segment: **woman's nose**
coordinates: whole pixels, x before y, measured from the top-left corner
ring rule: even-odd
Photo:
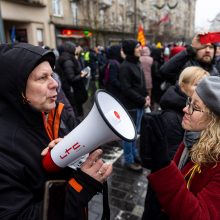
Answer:
[[[189,105],[187,105],[183,108],[183,112],[188,114]]]
[[[51,82],[50,80],[49,87],[52,88],[58,88],[58,83],[55,79],[51,77]]]

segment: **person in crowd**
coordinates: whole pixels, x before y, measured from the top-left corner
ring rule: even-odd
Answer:
[[[119,98],[121,91],[121,84],[119,80],[119,74],[120,66],[123,60],[121,56],[121,45],[111,45],[108,51],[108,61],[105,69],[105,73],[103,78],[103,82],[106,90],[111,93],[111,94],[117,98]]]
[[[83,108],[83,104],[88,98],[88,94],[86,90],[84,82],[84,78],[86,77],[86,73],[82,71],[82,67],[80,63],[76,58],[75,56],[76,48],[75,44],[69,41],[66,41],[62,47],[62,51],[56,63],[56,71],[59,75],[62,83],[62,88],[65,94],[72,106],[75,111],[76,115],[78,118],[82,118],[84,114]]]
[[[104,163],[100,158],[102,151],[99,149],[93,152],[86,160],[80,169],[74,170],[69,167],[64,168],[57,172],[53,173],[46,172],[42,165],[43,156],[47,154],[49,149],[55,146],[66,133],[64,128],[66,120],[64,118],[65,112],[62,103],[56,103],[58,83],[53,79],[53,70],[55,63],[55,57],[53,52],[46,50],[39,46],[35,46],[25,43],[20,43],[14,45],[2,44],[0,47],[0,66],[1,70],[0,91],[1,96],[0,109],[0,149],[1,153],[0,158],[0,219],[21,219],[25,220],[34,219],[43,219],[44,195],[44,191],[47,181],[52,180],[66,180],[66,186],[63,207],[59,207],[54,208],[54,212],[59,212],[58,209],[65,210],[61,219],[70,220],[76,220],[87,219],[87,206],[88,202],[97,192],[101,192],[103,184],[112,171],[112,166]],[[62,198],[56,198],[58,202]],[[54,193],[56,197],[56,191]]]
[[[122,49],[126,56],[123,62],[120,67],[119,76],[119,80],[121,84],[121,90],[120,99],[122,103],[129,112],[133,118],[138,132],[140,131],[140,127],[141,119],[143,114],[144,108],[150,105],[150,101],[147,92],[145,84],[144,74],[140,66],[139,60],[141,53],[141,44],[137,41],[132,39],[130,40],[124,40],[122,43]],[[123,143],[124,155],[124,159],[126,167],[134,171],[142,171],[142,168],[140,164],[139,156],[137,147],[135,142],[128,142],[124,141]]]
[[[161,116],[159,115],[149,122],[149,130],[154,138],[151,143],[153,147],[151,148],[152,158],[152,172],[148,177],[149,185],[155,193],[159,201],[160,207],[157,214],[157,218],[153,218],[154,220],[159,219],[180,219],[178,220],[209,219],[216,220],[220,218],[220,212],[219,208],[220,202],[220,117],[220,78],[217,76],[207,76],[200,81],[192,95],[187,99],[186,106],[183,110],[184,114],[182,125],[185,130],[189,131],[200,132],[199,138],[191,145],[186,147],[183,141],[177,151],[173,160],[171,160],[168,154],[168,147],[166,137],[164,134],[164,126],[161,122]],[[145,215],[142,219],[146,219]]]
[[[186,49],[184,45],[180,43],[176,43],[178,44],[174,44],[174,45],[171,49],[170,53],[170,57],[168,58],[171,58],[182,51]]]
[[[75,57],[78,61],[80,65],[81,70],[85,68],[86,67],[85,64],[84,58],[82,54],[83,54],[83,48],[79,45],[77,45],[75,49]]]
[[[98,63],[97,52],[96,54],[95,47],[94,49],[92,48],[90,48],[89,51],[89,65],[91,69],[91,74],[93,82],[96,78],[97,74]]]
[[[153,59],[153,63],[151,68],[152,82],[152,90],[151,101],[152,109],[153,111],[157,111],[160,108],[159,103],[160,99],[164,92],[161,88],[161,85],[163,81],[164,81],[159,73],[160,67],[163,65],[164,61],[163,54],[163,50],[160,48],[151,48],[151,56]]]
[[[148,129],[148,121],[156,114],[160,114],[164,124],[165,129],[163,134],[166,135],[169,148],[169,155],[172,159],[180,143],[184,137],[184,130],[181,125],[182,120],[183,116],[183,112],[182,110],[185,106],[186,101],[187,97],[191,97],[193,92],[195,89],[199,81],[204,77],[208,76],[210,74],[200,67],[195,67],[191,66],[193,67],[188,67],[184,69],[181,73],[179,78],[179,82],[169,88],[162,96],[160,101],[161,111],[149,113],[144,115],[142,121],[141,130],[140,147],[141,145],[140,152],[143,156],[145,151],[146,153],[148,148],[148,157],[145,153],[145,156],[141,157],[143,166],[151,170],[151,156],[149,144],[151,138]]]
[[[141,65],[143,69],[145,77],[145,81],[147,90],[149,96],[151,97],[152,84],[152,80],[151,69],[153,63],[153,59],[150,55],[151,53],[149,47],[145,46],[144,46],[141,51],[141,55],[140,59]]]
[[[215,42],[216,50],[215,57],[216,67],[220,74],[220,42],[216,43]]]
[[[209,73],[203,69],[199,67],[195,67],[191,66],[193,67],[188,67],[183,70],[180,75],[178,84],[169,88],[164,94],[161,99],[161,106],[162,110],[160,114],[164,127],[164,134],[166,137],[169,157],[172,159],[177,150],[180,143],[183,139],[186,146],[190,145],[192,142],[198,138],[199,132],[185,132],[181,124],[183,116],[183,112],[182,110],[185,106],[186,101],[187,97],[191,97],[198,83],[205,77],[209,76]],[[149,132],[150,127],[148,125],[153,116],[149,114],[143,117],[141,132],[141,136],[140,143],[141,149],[148,149],[148,151],[144,150],[140,151],[141,155],[146,155],[143,157],[141,157],[143,166],[149,169],[152,169],[151,142],[153,137],[150,131]],[[143,215],[143,219],[155,220],[158,219],[161,214],[160,211],[160,207],[153,191],[149,185],[147,192],[147,195],[145,201],[145,210]],[[150,152],[147,155],[146,152]],[[157,114],[155,117],[157,118]]]
[[[163,53],[164,57],[164,61],[167,62],[169,60],[171,52],[171,46],[173,45],[169,44],[167,45],[165,45]]]
[[[165,81],[171,83],[171,84],[175,84],[178,79],[180,74],[183,69],[189,66],[199,66],[201,67],[210,73],[210,75],[214,75],[219,76],[220,74],[217,69],[216,69],[214,64],[215,58],[215,52],[216,48],[214,44],[210,43],[205,44],[201,44],[199,38],[200,40],[200,35],[196,35],[192,40],[192,41],[191,45],[190,45],[185,48],[187,49],[182,51],[163,64],[160,69],[160,74]]]

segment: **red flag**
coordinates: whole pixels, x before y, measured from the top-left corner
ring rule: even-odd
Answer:
[[[141,44],[143,46],[147,45],[146,44],[145,39],[143,26],[140,24],[138,28],[138,32],[137,39]]]
[[[158,24],[165,23],[167,23],[170,19],[168,12],[166,15],[159,20]]]

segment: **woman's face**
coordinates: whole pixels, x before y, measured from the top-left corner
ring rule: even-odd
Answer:
[[[210,114],[209,114],[207,109],[203,102],[197,94],[198,93],[194,92],[191,99],[191,104],[186,106],[183,110],[185,114],[182,120],[182,126],[185,130],[192,131],[201,131],[205,129],[209,123],[211,119]]]
[[[141,44],[137,44],[137,45],[134,50],[134,54],[136,57],[140,57],[141,55]]]
[[[44,112],[48,112],[54,108],[55,108],[55,102],[57,98],[57,91],[58,83],[54,80],[52,76],[53,72],[49,62],[45,61],[36,66],[35,68],[28,77],[26,89],[26,97],[30,104],[32,106],[38,110]]]

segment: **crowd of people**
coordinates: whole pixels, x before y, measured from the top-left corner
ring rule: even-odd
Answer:
[[[133,120],[140,139],[139,147],[136,140],[132,142],[122,141],[124,164],[125,169],[141,173],[144,167],[152,171],[148,177],[149,184],[145,201],[145,208],[142,219],[163,220],[168,219],[191,220],[220,219],[220,67],[220,43],[216,42],[200,43],[200,35],[195,35],[190,45],[167,45],[163,47],[159,44],[143,46],[135,39],[124,39],[121,44],[111,46],[105,49],[99,46],[94,49],[87,49],[68,41],[58,46],[57,50],[52,50],[48,47],[35,46],[27,43],[5,44],[0,45],[0,66],[1,72],[0,91],[0,147],[1,151],[0,158],[0,219],[49,219],[79,220],[88,219],[88,203],[95,194],[99,192],[106,193],[106,182],[112,171],[112,165],[104,162],[101,158],[102,150],[98,149],[92,152],[84,158],[81,167],[66,167],[54,173],[47,172],[42,165],[42,158],[72,130],[84,119],[84,104],[89,98],[93,98],[95,90],[99,88],[106,90],[123,104]],[[45,194],[45,188],[49,184],[62,183],[62,195],[54,192],[60,205],[51,208],[52,199],[45,200],[50,194]],[[109,207],[105,204],[103,211],[103,219],[110,219]],[[146,113],[145,109],[152,109]]]

